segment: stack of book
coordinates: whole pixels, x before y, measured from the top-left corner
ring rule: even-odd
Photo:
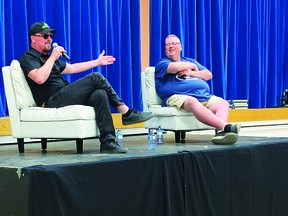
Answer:
[[[227,102],[231,103],[230,104],[230,108],[233,109],[248,109],[248,100],[231,100]]]
[[[287,107],[288,107],[288,89],[286,89],[285,91],[284,89],[282,101],[282,106]]]

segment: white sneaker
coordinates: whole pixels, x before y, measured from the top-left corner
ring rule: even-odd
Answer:
[[[218,133],[211,139],[211,142],[217,145],[230,145],[236,143],[239,137],[239,135],[235,133],[231,132],[226,133],[226,132],[223,131]]]

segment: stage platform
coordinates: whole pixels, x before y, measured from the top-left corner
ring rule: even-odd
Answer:
[[[287,216],[288,208],[286,204],[288,197],[288,148],[287,125],[280,125],[282,131],[279,135],[279,126],[269,126],[264,129],[268,132],[258,136],[257,130],[261,131],[261,127],[249,127],[241,129],[239,142],[230,146],[221,146],[213,145],[210,140],[214,134],[213,130],[191,132],[187,134],[186,143],[175,145],[173,133],[164,134],[164,144],[153,150],[148,150],[146,134],[125,134],[123,143],[130,149],[128,154],[109,155],[99,153],[99,141],[95,139],[88,139],[84,141],[84,154],[77,155],[74,141],[52,141],[48,143],[47,154],[41,154],[40,144],[33,140],[25,146],[25,154],[18,154],[17,144],[9,141],[0,143],[0,215],[27,216],[55,216],[59,215],[76,216],[115,216],[143,216],[151,216],[155,215],[172,216],[205,216]]]

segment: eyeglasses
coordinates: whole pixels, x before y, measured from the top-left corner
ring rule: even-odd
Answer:
[[[42,34],[38,35],[33,35],[39,37],[43,37],[44,39],[48,39],[49,36],[52,40],[53,38],[53,34]]]
[[[174,46],[181,43],[179,42],[174,42],[170,43],[166,43],[165,45],[167,46],[171,46],[172,45]]]

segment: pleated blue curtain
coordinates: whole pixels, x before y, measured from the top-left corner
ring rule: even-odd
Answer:
[[[287,46],[288,18],[286,14],[288,7],[288,2],[285,0],[254,0],[248,1],[226,0],[150,0],[150,65],[155,65],[158,60],[165,55],[164,42],[166,36],[172,33],[178,35],[182,43],[183,48],[182,55],[194,58],[211,70],[213,74],[213,78],[209,83],[213,93],[228,100],[245,99],[249,99],[249,108],[257,108],[276,107],[281,106],[282,94],[284,90],[288,88],[288,74],[287,65],[288,59]]]
[[[140,0],[84,0],[18,0],[0,0],[0,53],[0,66],[9,65],[13,59],[18,59],[22,52],[29,48],[28,33],[29,26],[36,21],[46,21],[50,27],[57,30],[54,36],[53,41],[64,47],[67,51],[71,59],[71,63],[95,59],[104,49],[107,55],[112,55],[116,58],[116,62],[112,65],[103,67],[99,67],[83,73],[72,75],[66,75],[67,80],[72,81],[76,80],[93,71],[102,73],[109,81],[126,104],[137,109],[142,110],[141,78],[140,25]],[[8,115],[3,84],[3,79],[1,74],[0,79],[0,116],[6,116]]]

